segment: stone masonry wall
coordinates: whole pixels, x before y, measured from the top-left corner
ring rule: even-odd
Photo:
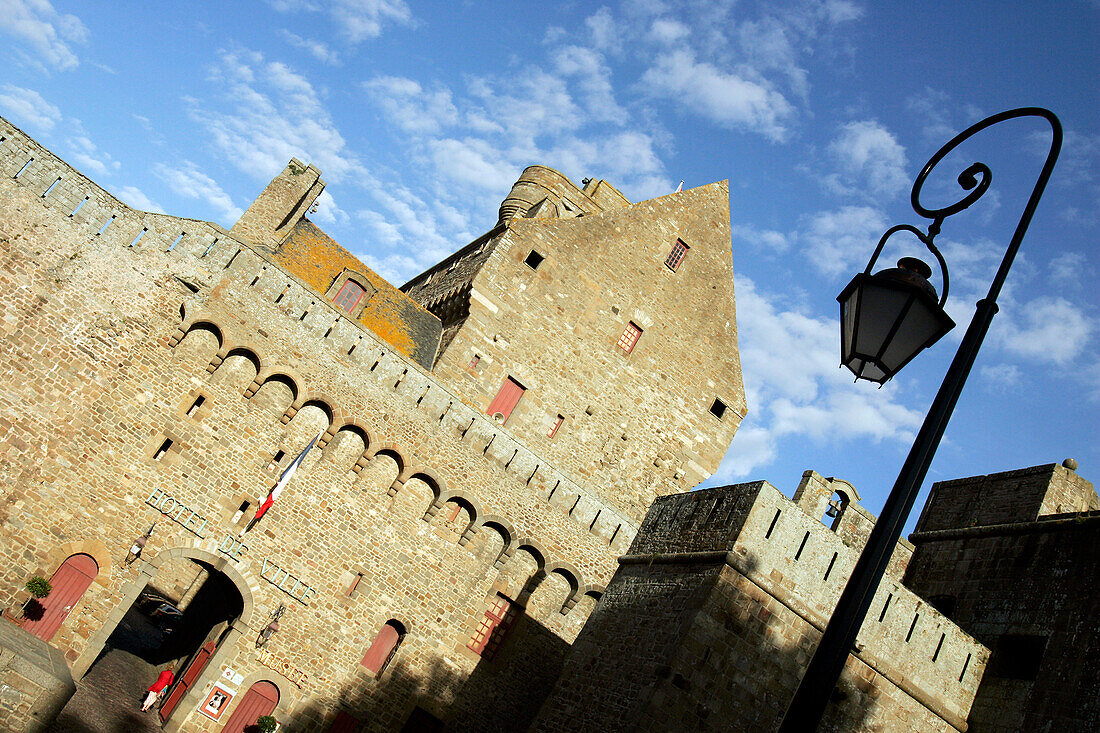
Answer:
[[[8,580],[0,586],[0,608],[18,609],[22,584],[31,574],[49,575],[74,551],[93,555],[101,572],[52,640],[82,674],[137,594],[180,561],[202,561],[234,582],[245,609],[168,727],[173,730],[213,730],[215,724],[191,711],[226,668],[251,681],[269,678],[280,688],[279,718],[305,730],[331,719],[340,707],[383,731],[398,727],[416,704],[455,724],[484,728],[523,728],[612,572],[613,558],[629,545],[636,528],[624,515],[452,393],[442,382],[347,320],[315,295],[261,254],[209,223],[133,211],[0,120],[0,329],[0,365],[6,381],[0,400],[0,551]],[[486,662],[465,646],[498,591],[527,607],[495,659]],[[324,435],[274,509],[238,545],[235,538],[278,473],[319,430]],[[409,630],[391,665],[375,680],[358,663],[386,619],[397,619]],[[280,602],[289,606],[278,633],[260,656],[252,642]],[[127,547],[156,520],[156,529],[139,563],[121,565]]]
[[[1100,597],[1094,587],[1100,569],[1100,511],[1048,514],[1040,506],[1095,506],[1097,496],[1090,483],[1069,469],[1051,465],[935,484],[931,502],[911,538],[917,547],[904,582],[940,606],[949,617],[993,651],[970,715],[971,730],[976,732],[1100,730],[1100,697],[1096,695],[1100,669]],[[992,505],[989,512],[963,511],[983,500]],[[1020,521],[1002,522],[1010,512],[997,507],[1020,506],[1010,513]],[[956,516],[959,526],[942,526],[945,516]]]
[[[773,729],[789,701],[859,552],[764,481],[660,498],[648,514],[605,595],[574,646],[555,691],[542,708],[535,730],[554,730],[572,715],[600,711],[585,730],[725,729],[735,719],[745,729]],[[880,587],[856,642],[857,654],[849,660],[841,693],[827,719],[826,730],[962,730],[988,656],[987,650],[923,600],[888,575]],[[644,639],[648,649],[630,654],[621,646]],[[617,705],[634,711],[630,717],[607,707],[621,698]],[[672,597],[686,599],[673,614],[668,610]]]
[[[732,266],[728,225],[728,190],[723,182],[620,208],[570,219],[516,219],[498,239],[471,283],[469,315],[434,370],[480,411],[486,410],[506,379],[513,378],[527,389],[506,425],[587,485],[595,487],[624,514],[639,522],[655,495],[688,490],[716,470],[746,409],[737,353]],[[664,263],[678,238],[691,247],[675,272]],[[643,330],[630,354],[616,344],[630,322]],[[534,269],[527,261],[532,250],[544,257]],[[559,415],[563,421],[550,436]]]

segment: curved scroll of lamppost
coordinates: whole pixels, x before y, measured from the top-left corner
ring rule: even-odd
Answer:
[[[1015,118],[1038,117],[1045,119],[1052,128],[1051,148],[986,297],[979,301],[972,320],[879,516],[780,726],[781,733],[799,733],[816,730],[865,617],[972,366],[997,309],[996,300],[1038,204],[1060,152],[1063,136],[1059,119],[1047,109],[1028,107],[999,113],[974,124],[945,144],[926,164],[916,179],[911,198],[915,212],[932,221],[927,236],[919,237],[928,245],[946,218],[969,207],[985,193],[992,180],[991,171],[984,163],[972,163],[958,178],[961,187],[970,192],[959,201],[939,209],[928,209],[920,203],[921,188],[935,166],[961,143],[990,126]]]

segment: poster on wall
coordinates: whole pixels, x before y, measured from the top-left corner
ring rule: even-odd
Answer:
[[[212,689],[203,702],[199,707],[201,713],[215,721],[219,721],[236,691],[230,688],[224,686],[220,683],[215,683]]]

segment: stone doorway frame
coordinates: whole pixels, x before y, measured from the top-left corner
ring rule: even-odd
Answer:
[[[237,589],[242,599],[242,612],[230,625],[223,639],[192,686],[180,701],[172,715],[164,725],[164,731],[178,731],[183,722],[202,700],[205,687],[220,675],[221,667],[232,657],[235,647],[243,635],[247,638],[253,634],[250,624],[254,611],[254,597],[259,589],[258,581],[247,569],[239,567],[227,557],[202,546],[186,546],[166,549],[139,565],[137,578],[122,585],[120,600],[107,615],[103,625],[89,638],[87,647],[72,664],[72,675],[75,681],[83,678],[103,650],[108,639],[142,592],[157,576],[162,568],[175,560],[184,559],[201,561],[230,580]]]

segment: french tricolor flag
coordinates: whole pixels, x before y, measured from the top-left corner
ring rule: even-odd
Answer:
[[[269,492],[266,498],[259,507],[254,517],[245,528],[243,533],[247,533],[257,524],[278,498],[285,487],[289,483],[306,456],[324,433],[323,428],[305,447],[297,457],[284,469],[277,482]]]

